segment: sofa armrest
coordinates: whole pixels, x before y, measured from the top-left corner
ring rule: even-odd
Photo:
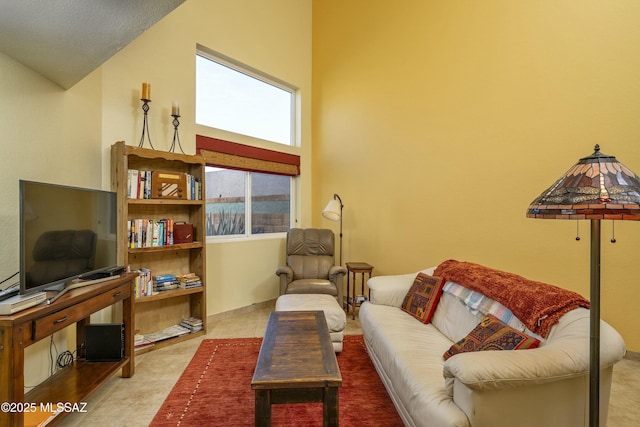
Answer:
[[[559,339],[549,339],[548,344],[536,349],[509,351],[483,351],[458,354],[448,359],[444,365],[444,376],[447,380],[456,379],[471,389],[481,391],[494,390],[538,384],[542,384],[587,374],[589,370],[589,342],[588,335],[577,335],[573,337],[563,337]],[[600,362],[601,368],[609,367],[621,360],[626,352],[625,344],[618,332],[605,322],[601,322],[601,341]]]
[[[588,370],[588,363],[573,360],[561,349],[550,350],[544,348],[514,351],[493,351],[462,353],[448,359],[444,366],[444,379],[456,379],[471,389],[479,391],[496,390],[544,383],[582,375]]]
[[[370,301],[374,304],[391,306],[396,307],[401,307],[404,298],[419,272],[400,275],[390,275],[376,276],[372,277],[367,281],[367,285],[371,293]],[[419,271],[428,274],[433,274],[435,267]]]

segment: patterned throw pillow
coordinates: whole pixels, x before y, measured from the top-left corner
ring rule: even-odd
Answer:
[[[539,340],[520,332],[501,321],[491,314],[487,314],[473,330],[464,338],[453,345],[445,352],[443,356],[445,360],[454,355],[459,353],[466,352],[492,350],[506,350],[529,349],[536,348],[541,344]]]
[[[434,313],[442,293],[443,283],[443,279],[439,277],[433,277],[423,273],[419,273],[416,277],[411,287],[405,297],[401,309],[410,314],[423,323],[429,323]]]

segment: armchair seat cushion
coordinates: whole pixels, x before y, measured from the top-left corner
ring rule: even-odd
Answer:
[[[337,289],[329,280],[321,279],[299,279],[291,282],[287,288],[286,294],[324,294],[336,297],[337,295]]]

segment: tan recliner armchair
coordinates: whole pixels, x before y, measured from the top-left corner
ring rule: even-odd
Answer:
[[[280,279],[280,294],[326,294],[334,296],[342,308],[343,301],[343,278],[347,271],[344,267],[334,265],[335,240],[334,233],[327,229],[305,229],[293,228],[287,233],[286,252],[287,256],[286,261],[287,265],[280,266],[276,272]]]

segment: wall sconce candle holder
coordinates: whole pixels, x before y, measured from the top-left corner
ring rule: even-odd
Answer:
[[[179,121],[179,117],[182,117],[178,114],[172,114],[173,119],[172,123],[174,127],[174,131],[172,143],[170,147],[169,152],[174,152],[175,148],[177,142],[179,148],[182,153],[185,154],[185,153],[182,148],[181,145],[179,137],[178,128],[180,123]]]
[[[152,149],[155,149],[152,144],[148,127],[148,112],[150,108],[149,104],[152,100],[143,98],[140,100],[143,102],[142,109],[144,113],[143,124],[142,132],[140,141],[138,147],[141,148],[144,146],[145,138],[145,134],[147,137],[147,139]]]

